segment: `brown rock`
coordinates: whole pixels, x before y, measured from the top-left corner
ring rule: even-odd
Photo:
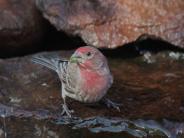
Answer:
[[[42,12],[45,18],[47,19],[59,30],[67,32],[68,34],[77,35],[81,37],[87,44],[92,45],[99,47],[114,48],[130,42],[135,40],[140,36],[145,34],[158,37],[175,45],[182,47],[184,47],[184,0],[171,0],[167,1],[163,0],[155,0],[149,1],[145,0],[141,1],[127,0],[118,0],[114,1],[110,0],[70,0],[37,0],[37,6]]]
[[[110,67],[115,78],[114,83],[107,95],[108,98],[118,103],[122,103],[121,112],[119,112],[113,109],[108,109],[105,105],[98,104],[91,106],[83,104],[68,98],[67,101],[69,107],[75,110],[75,116],[83,117],[104,116],[134,118],[143,118],[155,119],[166,118],[180,120],[184,120],[184,95],[183,91],[184,87],[184,75],[183,71],[184,65],[179,61],[172,57],[179,57],[179,55],[172,53],[168,54],[173,58],[171,58],[161,54],[156,56],[148,56],[125,60],[109,59]],[[34,64],[30,61],[31,56],[28,57],[0,60],[0,112],[2,112],[3,105],[11,107],[9,110],[13,109],[12,115],[16,116],[22,114],[25,116],[29,116],[30,114],[36,114],[42,118],[48,117],[48,114],[55,116],[60,115],[61,111],[61,106],[62,100],[60,96],[60,82],[56,73],[40,65]],[[59,54],[63,57],[70,57],[71,51],[68,52],[44,53],[51,56]]]
[[[36,47],[34,44],[39,41],[43,34],[43,20],[38,10],[36,9],[35,4],[35,0],[0,0],[0,21],[1,19],[0,26],[0,51],[12,52],[10,51],[12,50],[20,51],[16,49],[20,48],[24,48],[24,50],[29,47]]]

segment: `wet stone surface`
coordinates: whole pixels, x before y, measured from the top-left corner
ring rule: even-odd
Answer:
[[[184,54],[170,51],[168,52],[161,52],[154,55],[148,52],[145,52],[140,56],[133,58],[118,58],[109,57],[109,64],[115,79],[112,87],[106,96],[110,99],[121,104],[121,113],[113,109],[109,109],[103,105],[100,104],[90,105],[83,104],[68,98],[67,101],[69,107],[75,111],[74,118],[71,119],[60,116],[62,100],[60,96],[60,83],[56,73],[40,65],[34,64],[30,61],[32,56],[28,56],[19,58],[5,59],[0,59],[0,130],[0,136],[6,134],[10,137],[42,137],[46,136],[55,137],[101,137],[120,137],[124,136],[129,137],[152,137],[156,138],[163,137],[174,137],[177,135],[182,137],[184,129],[184,106],[184,79],[183,81],[184,73]],[[73,51],[59,51],[61,52],[40,53],[50,56],[61,55],[64,57],[68,58]]]

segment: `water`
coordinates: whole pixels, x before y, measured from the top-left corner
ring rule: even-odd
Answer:
[[[43,137],[48,137],[59,138],[63,137],[66,138],[83,137],[87,137],[91,138],[96,137],[112,137],[143,138],[147,137],[152,138],[170,138],[179,137],[183,138],[183,131],[184,125],[183,123],[173,122],[166,120],[160,121],[160,122],[152,120],[148,120],[146,121],[141,119],[132,121],[128,120],[124,120],[119,118],[95,117],[82,120],[78,118],[68,122],[66,118],[61,118],[58,120],[52,120],[48,119],[44,120],[38,120],[34,118],[6,117],[6,126],[2,125],[0,132],[1,137],[7,136],[3,134],[6,133],[8,137],[14,137],[18,138],[23,137],[27,138],[32,137],[38,138]]]
[[[0,78],[1,85],[0,86],[0,137],[17,138],[74,138],[79,137],[98,138],[96,137],[105,138],[162,138],[184,138],[184,81],[184,54],[170,51],[154,54],[147,52],[142,53],[142,56],[131,58],[109,58],[110,67],[115,79],[113,86],[109,91],[107,97],[112,100],[122,104],[120,108],[121,112],[116,111],[113,109],[109,109],[103,105],[98,104],[93,106],[82,104],[69,99],[67,101],[71,108],[75,110],[74,118],[70,119],[69,118],[60,116],[60,106],[62,102],[59,95],[60,87],[56,74],[40,66],[34,65],[29,61],[30,57],[26,57],[13,59],[9,59],[1,61]]]

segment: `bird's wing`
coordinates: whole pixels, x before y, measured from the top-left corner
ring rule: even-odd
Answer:
[[[69,61],[68,63],[68,61],[58,60],[58,67],[56,68],[58,68],[57,72],[61,80],[65,83],[67,82],[67,70]]]
[[[66,81],[66,76],[68,64],[68,60],[65,60],[57,58],[49,57],[45,55],[46,56],[42,55],[37,55],[33,57],[32,60],[33,62],[44,66],[48,68],[57,72],[59,76],[62,81]]]

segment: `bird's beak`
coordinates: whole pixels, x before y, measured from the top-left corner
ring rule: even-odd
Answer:
[[[79,63],[81,59],[81,56],[80,56],[76,54],[75,53],[72,57],[71,55],[70,62],[73,63]]]

